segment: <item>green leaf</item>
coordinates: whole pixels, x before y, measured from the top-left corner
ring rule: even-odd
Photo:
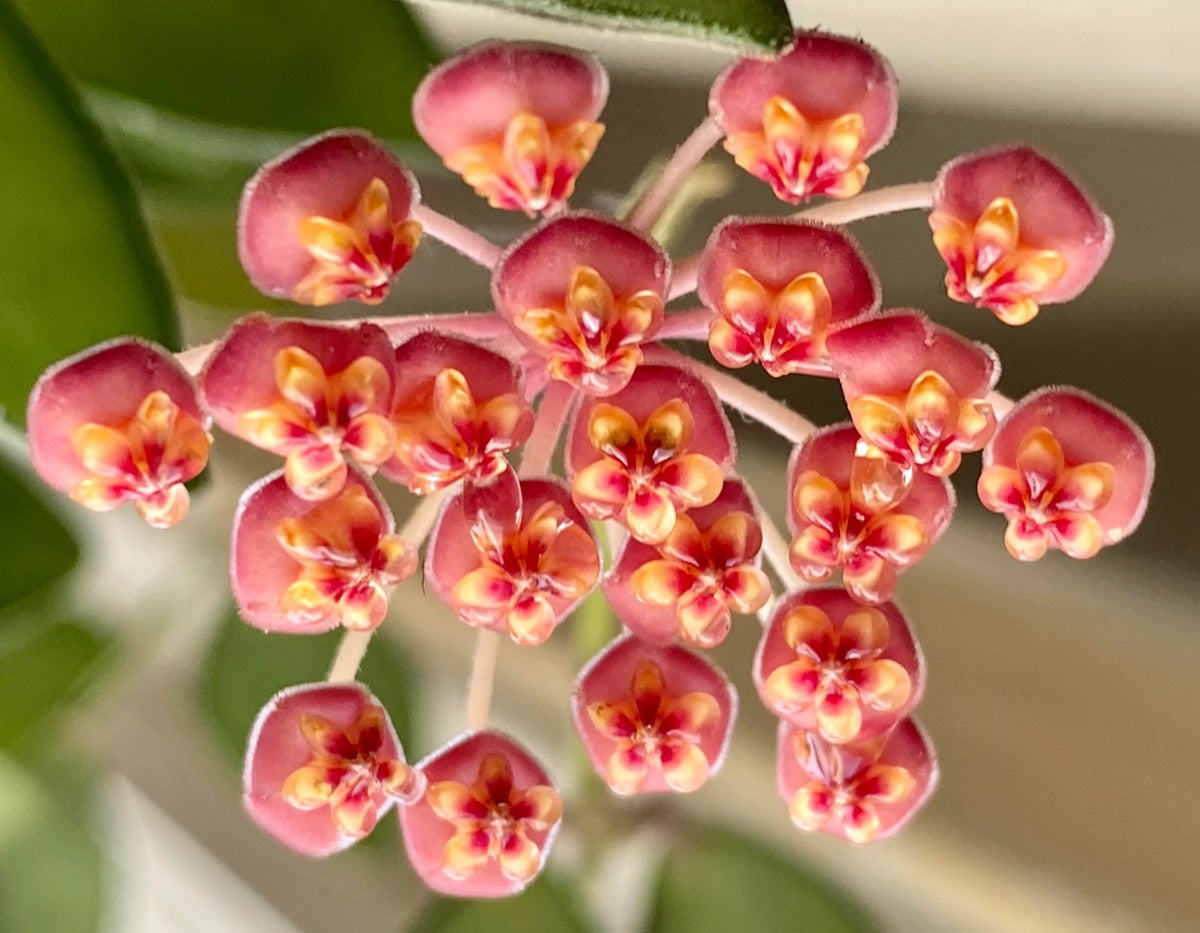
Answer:
[[[650,930],[654,933],[726,933],[731,930],[753,933],[803,929],[804,933],[868,933],[876,928],[863,911],[825,881],[751,839],[720,830],[704,829],[682,840],[665,859]]]
[[[94,0],[17,0],[31,24],[64,67],[80,81],[187,116],[235,126],[260,127],[311,133],[335,126],[363,126],[380,136],[405,137],[413,135],[409,98],[434,56],[404,5],[391,0],[104,0],[101,13]]]
[[[61,798],[59,789],[52,790],[10,759],[0,756],[0,928],[8,933],[91,933],[98,928],[100,916],[102,862],[97,848]]]
[[[4,283],[0,314],[0,401],[10,421],[23,425],[26,396],[40,372],[54,361],[109,337],[135,333],[174,347],[179,342],[171,292],[155,254],[129,180],[98,129],[84,111],[73,88],[55,68],[6,0],[0,0],[0,107],[5,130],[0,135],[0,200],[4,217],[0,229],[0,283]]]
[[[744,50],[778,50],[790,40],[794,32],[784,0],[452,0],[458,2],[496,7],[555,19],[632,31],[678,35]]]
[[[413,933],[476,933],[481,930],[516,931],[523,933],[590,933],[591,928],[574,908],[572,898],[550,878],[542,877],[518,897],[492,901],[466,901],[437,899],[409,929]]]
[[[16,632],[6,630],[0,642],[0,748],[25,752],[43,742],[47,734],[47,719],[79,696],[102,665],[98,663],[109,642],[82,625],[66,622],[44,627],[39,623],[22,625]]]
[[[266,634],[248,625],[232,612],[222,624],[206,660],[202,684],[204,709],[218,739],[240,768],[250,730],[259,711],[276,692],[290,686],[323,680],[342,636],[340,630],[319,635]],[[413,736],[411,714],[414,677],[410,663],[386,637],[376,635],[358,677],[384,705],[407,751],[418,747]]]
[[[23,450],[18,460],[18,444],[8,442],[6,430],[4,442],[0,443],[0,501],[3,505],[5,533],[0,533],[0,564],[5,570],[0,576],[0,607],[5,607],[58,579],[74,566],[79,556],[78,546],[57,516],[42,500],[40,488],[36,493],[31,485],[40,482],[33,474]]]

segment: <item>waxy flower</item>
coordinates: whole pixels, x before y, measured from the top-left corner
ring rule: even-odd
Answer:
[[[654,646],[632,635],[619,638],[589,662],[577,679],[572,701],[575,725],[594,768],[614,792],[622,795],[668,791],[687,793],[700,788],[720,767],[731,735],[736,709],[736,693],[723,672],[704,658],[679,646]]]
[[[897,607],[889,602],[876,607],[863,607],[841,588],[823,588],[790,595],[775,607],[754,661],[754,679],[764,704],[777,715],[806,730],[819,732],[826,741],[837,744],[868,739],[884,732],[909,713],[921,696],[924,674],[923,659],[905,618]]]
[[[371,832],[378,820],[396,803],[409,804],[420,798],[426,788],[422,775],[405,763],[401,745],[382,705],[362,685],[320,683],[292,687],[277,694],[261,711],[251,733],[244,771],[244,803],[249,814],[261,827],[297,853],[321,858],[345,848]]]
[[[183,519],[189,508],[189,494],[184,484],[199,474],[206,465],[210,446],[209,418],[201,407],[192,379],[166,350],[142,340],[122,339],[98,345],[54,365],[41,376],[30,394],[27,416],[30,458],[38,474],[50,485],[91,510],[107,511],[131,501],[147,524],[159,528],[171,527]]]
[[[895,127],[897,111],[897,81],[887,60],[860,41],[813,32],[801,32],[778,56],[768,59],[743,58],[724,71],[714,83],[709,100],[710,112],[726,135],[725,146],[739,166],[771,185],[778,197],[795,204],[820,193],[832,197],[850,197],[861,191],[869,171],[864,159],[887,143]]]
[[[1146,436],[1127,416],[1080,390],[1068,388],[1044,388],[1022,399],[1005,417],[984,454],[984,467],[977,489],[985,508],[1004,514],[1009,521],[1005,537],[1006,547],[1015,558],[1028,561],[1040,559],[1052,546],[1075,558],[1090,558],[1103,547],[1120,541],[1138,527],[1145,510],[1154,470],[1154,456]]]
[[[917,311],[901,310],[849,327],[831,336],[827,343],[832,367],[841,380],[851,417],[864,441],[906,472],[917,468],[935,476],[948,476],[958,468],[963,452],[981,450],[996,428],[992,405],[985,400],[999,378],[1000,366],[994,351],[933,323]]]
[[[890,734],[852,745],[833,746],[818,734],[801,730],[785,722],[780,724],[777,747],[778,787],[794,824],[803,831],[824,831],[860,844],[884,839],[894,834],[925,804],[936,786],[938,773],[934,751],[926,736],[912,719],[904,719]]]
[[[395,532],[393,517],[384,500],[365,477],[352,470],[341,493],[316,504],[292,495],[281,472],[273,473],[251,486],[242,497],[233,524],[231,572],[232,589],[243,619],[262,630],[306,634],[324,632],[341,624],[350,629],[369,630],[378,626],[386,615],[390,589],[413,573],[417,564],[417,550]]]
[[[569,435],[566,458],[568,475],[573,477],[573,500],[587,517],[594,520],[618,519],[639,542],[660,543],[673,530],[678,513],[714,502],[723,485],[722,471],[732,462],[734,450],[732,430],[712,392],[703,381],[679,367],[642,365],[623,390],[603,400],[585,400],[576,411]]]
[[[738,481],[728,480],[714,503],[678,516],[674,529],[660,545],[652,546],[628,540],[604,584],[605,595],[620,620],[634,632],[651,642],[664,643],[678,638],[693,646],[709,648],[723,641],[731,626],[731,613],[748,614],[759,610],[771,595],[769,582],[759,566],[762,538],[755,505],[747,489]]]
[[[951,299],[991,309],[1005,324],[1020,325],[1034,318],[1041,304],[1067,301],[1079,294],[1095,277],[1111,249],[1113,234],[1112,222],[1066,174],[1048,159],[1026,146],[992,149],[960,156],[942,167],[936,179],[930,222],[936,247],[948,266],[945,282]]]
[[[505,897],[521,891],[541,870],[562,816],[562,801],[542,766],[508,736],[490,730],[466,735],[417,765],[429,783],[424,798],[399,812],[408,857],[421,879],[438,893],[466,897]]]
[[[791,567],[807,582],[822,582],[842,567],[844,587],[861,603],[880,603],[892,598],[897,573],[920,560],[949,523],[954,507],[953,491],[947,480],[918,472],[907,486],[899,482],[881,459],[856,455],[858,432],[852,425],[834,425],[819,431],[794,452],[789,469],[789,527],[794,535],[790,550]]]
[[[608,77],[594,56],[576,50],[539,43],[485,42],[442,63],[423,79],[413,99],[413,119],[422,138],[445,162],[494,207],[534,213],[560,209],[573,192],[575,180],[590,159],[605,128],[596,121],[607,100]]]
[[[408,218],[420,196],[414,178],[378,141],[362,130],[334,130],[306,141],[263,166],[247,183],[239,207],[238,244],[241,262],[252,283],[267,295],[316,306],[354,299],[376,305],[385,298],[395,277],[412,256],[420,239],[421,226]]]
[[[879,306],[879,287],[875,276],[856,242],[838,228],[796,220],[729,218],[716,228],[704,251],[698,275],[698,296],[715,315],[707,342],[714,358],[725,367],[742,368],[758,361],[770,375],[777,377],[793,373],[828,374],[824,338],[833,330],[874,312]]]
[[[507,359],[470,342],[432,332],[420,333],[398,346],[395,353],[396,403],[390,418],[396,434],[395,455],[380,468],[391,479],[406,483],[411,490],[424,495],[464,478],[483,483],[495,477],[509,465],[505,455],[525,441],[533,426],[533,411],[522,396],[518,371]]]
[[[285,474],[289,488],[299,497],[318,501],[338,493],[347,477],[346,454],[366,468],[377,466],[392,456],[396,433],[389,419],[393,396],[393,349],[384,330],[372,324],[349,326],[274,319],[257,313],[237,321],[215,351],[201,374],[204,399],[218,424],[231,433],[286,458]]]
[[[600,571],[599,552],[585,518],[574,506],[565,487],[549,480],[522,480],[518,489],[507,490],[509,472],[494,481],[494,499],[472,517],[468,513],[468,503],[493,496],[488,489],[477,490],[470,499],[461,494],[450,500],[442,510],[428,550],[427,574],[437,595],[467,624],[507,633],[517,644],[540,644],[595,585]]]
[[[548,375],[597,396],[611,395],[624,387],[643,358],[641,344],[651,338],[660,325],[670,277],[670,262],[659,246],[642,235],[607,218],[577,212],[548,221],[511,245],[493,271],[492,294],[497,309],[531,351],[544,358]]]

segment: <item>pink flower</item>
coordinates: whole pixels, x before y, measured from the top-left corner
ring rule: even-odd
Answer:
[[[678,513],[714,502],[723,486],[722,472],[732,463],[734,452],[733,432],[715,397],[703,381],[679,367],[642,365],[625,388],[603,400],[585,399],[577,410],[568,433],[566,462],[568,476],[572,477],[574,501],[588,518],[595,520],[618,519],[638,541],[660,543],[673,530]]]
[[[396,433],[389,419],[393,395],[394,352],[385,332],[374,324],[350,326],[275,319],[257,313],[236,322],[210,358],[200,377],[205,401],[219,426],[255,445],[285,457],[285,475],[289,488],[299,497],[317,501],[336,494],[343,487],[347,474],[346,454],[366,468],[375,467],[392,457]]]
[[[369,833],[394,803],[408,804],[420,798],[425,788],[423,776],[404,762],[402,748],[386,712],[376,699],[361,685],[317,683],[289,688],[276,695],[261,711],[250,736],[244,775],[244,803],[249,814],[262,828],[292,850],[311,857],[324,857],[345,848]]]
[[[1102,547],[1116,543],[1136,529],[1146,509],[1154,471],[1154,454],[1144,433],[1127,416],[1078,389],[1048,387],[1024,397],[1004,418],[984,453],[984,469],[977,484],[980,498],[987,509],[1004,514],[1009,521],[1005,537],[1006,547],[1015,558],[1028,561],[1040,559],[1052,546],[1075,558],[1093,557]]]
[[[826,741],[837,744],[868,739],[886,732],[914,708],[923,690],[924,662],[905,617],[892,602],[866,608],[840,588],[820,588],[789,595],[776,608],[760,642],[754,665],[754,679],[765,706],[777,715],[807,731],[817,731]]]
[[[542,766],[508,736],[492,730],[465,735],[417,765],[429,783],[422,800],[401,810],[400,819],[406,850],[415,871],[437,893],[462,897],[505,897],[520,892],[541,870],[562,817],[562,800]]]
[[[631,635],[616,640],[590,661],[577,679],[572,701],[574,723],[594,768],[614,792],[622,795],[668,791],[687,793],[699,788],[720,768],[731,734],[736,711],[736,692],[722,671],[704,658],[679,646],[653,646]]]
[[[267,295],[317,306],[356,298],[369,305],[383,301],[395,277],[412,256],[420,239],[421,227],[408,216],[420,198],[414,177],[377,140],[362,130],[334,130],[312,138],[264,165],[246,185],[239,209],[238,243],[241,262],[252,283]]]
[[[936,247],[948,266],[946,284],[951,299],[991,309],[1005,324],[1025,324],[1036,315],[1041,304],[1067,301],[1079,294],[1095,277],[1112,247],[1112,223],[1065,173],[1049,160],[1028,147],[1015,146],[962,155],[943,166],[936,179],[933,207],[929,217]]]
[[[841,380],[851,417],[863,440],[906,472],[918,468],[934,476],[948,476],[959,467],[962,453],[981,449],[996,429],[992,405],[984,400],[1000,376],[999,360],[991,349],[932,323],[917,311],[901,310],[846,328],[831,336],[828,343],[831,364]]]
[[[898,83],[886,59],[862,42],[816,32],[799,32],[791,45],[772,59],[743,58],[726,69],[715,81],[709,99],[709,110],[727,136],[725,146],[741,167],[770,184],[778,197],[795,204],[817,194],[850,198],[862,189],[869,171],[863,160],[888,142],[896,124]]]
[[[758,361],[774,377],[795,373],[828,374],[825,345],[826,335],[850,322],[873,313],[880,303],[878,282],[856,242],[838,228],[796,220],[729,218],[715,229],[703,254],[698,281],[698,297],[715,314],[708,341],[713,357],[724,366],[737,369]]]
[[[91,510],[107,511],[131,501],[147,524],[159,528],[172,527],[186,516],[190,497],[184,484],[199,474],[206,465],[211,441],[208,431],[210,419],[201,406],[193,380],[165,349],[130,337],[100,344],[52,366],[39,379],[30,394],[27,417],[30,457],[41,479]]]
[[[890,734],[852,745],[834,746],[815,733],[807,732],[781,721],[777,746],[778,787],[794,824],[803,831],[823,831],[859,844],[886,839],[903,827],[929,799],[937,783],[938,771],[934,750],[925,735],[912,719],[905,719]]]
[[[494,269],[491,292],[498,312],[511,324],[516,334],[534,353],[545,359],[548,375],[597,396],[611,395],[624,387],[643,358],[641,344],[651,338],[660,325],[670,277],[670,261],[658,245],[641,234],[599,215],[575,213],[550,220],[512,244]]]
[[[289,491],[281,470],[251,486],[242,497],[233,524],[231,575],[233,592],[243,619],[262,630],[307,634],[324,632],[341,624],[350,629],[369,630],[378,626],[386,615],[390,589],[413,573],[417,564],[417,550],[395,532],[393,517],[385,502],[369,481],[352,469],[341,492],[319,503],[297,498]]]
[[[575,180],[590,159],[605,128],[596,121],[608,97],[608,76],[593,55],[549,44],[492,41],[472,47],[438,66],[424,78],[413,100],[414,121],[423,139],[445,162],[494,207],[533,214],[560,209],[573,192]]]

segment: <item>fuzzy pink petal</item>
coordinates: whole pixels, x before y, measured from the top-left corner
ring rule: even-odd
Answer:
[[[995,198],[1008,197],[1017,211],[1021,243],[1033,249],[1057,251],[1068,264],[1063,278],[1032,296],[1039,304],[1066,301],[1078,295],[1095,277],[1111,249],[1114,234],[1111,221],[1082,189],[1054,163],[1029,147],[1012,146],[984,150],[959,156],[942,167],[935,181],[933,210],[945,212],[972,226]]]
[[[390,218],[395,222],[403,221],[420,198],[415,179],[380,142],[363,130],[333,130],[306,141],[262,166],[246,185],[239,209],[238,237],[239,259],[256,288],[273,297],[288,298],[313,265],[313,258],[300,241],[297,231],[300,220],[314,215],[338,220],[352,213],[364,189],[376,177],[384,181],[388,189]]]
[[[165,392],[177,406],[207,428],[211,421],[199,402],[198,392],[190,376],[163,347],[134,338],[122,338],[97,345],[51,366],[39,379],[30,394],[27,413],[30,457],[36,470],[45,482],[56,489],[67,491],[89,475],[75,451],[70,438],[72,429],[89,422],[107,426],[121,425],[136,414],[146,396],[155,391]]]
[[[367,705],[384,708],[365,687],[355,684],[316,683],[291,687],[277,694],[261,711],[250,735],[243,778],[244,804],[251,817],[265,830],[293,851],[312,857],[324,857],[347,847],[356,840],[339,833],[327,805],[305,810],[294,807],[280,793],[291,773],[311,762],[312,752],[300,728],[302,717],[316,715],[344,732],[356,723]],[[403,749],[386,712],[378,755],[386,758],[403,759]],[[380,808],[380,816],[392,805],[388,797]]]
[[[840,587],[820,587],[789,595],[778,602],[759,643],[752,668],[754,680],[764,704],[776,714],[803,730],[812,731],[818,727],[814,709],[808,708],[785,714],[772,708],[765,684],[772,672],[796,660],[797,654],[787,643],[784,636],[784,622],[789,612],[800,606],[813,606],[825,613],[839,634],[847,615],[862,611],[863,606]],[[925,683],[925,667],[923,655],[905,615],[894,603],[886,602],[872,608],[882,613],[888,622],[888,638],[885,648],[877,657],[898,663],[908,673],[912,689],[904,706],[890,712],[872,709],[867,703],[862,703],[863,723],[855,741],[863,741],[882,734],[911,712],[923,695]]]
[[[897,80],[889,63],[872,48],[861,41],[815,32],[799,32],[791,45],[773,59],[742,58],[725,70],[716,80],[710,93],[709,110],[727,134],[762,129],[763,105],[774,95],[789,100],[804,117],[814,120],[830,120],[851,112],[862,115],[867,155],[885,146],[894,131],[897,113]]]
[[[407,854],[415,871],[432,890],[450,896],[481,898],[505,897],[521,892],[530,879],[519,881],[504,876],[497,861],[492,860],[465,878],[458,879],[444,873],[442,859],[444,846],[454,834],[454,825],[436,815],[427,797],[409,806],[400,808],[399,818]],[[553,783],[544,768],[511,737],[496,731],[483,731],[464,735],[422,761],[416,768],[425,774],[429,787],[443,781],[454,781],[470,787],[478,780],[480,763],[488,754],[498,753],[504,756],[511,770],[513,787],[518,791]],[[543,861],[549,851],[559,823],[544,829],[530,829],[526,836],[539,848]]]
[[[296,346],[312,355],[329,375],[344,371],[359,357],[370,357],[378,361],[389,376],[385,397],[375,399],[369,411],[387,416],[391,410],[391,375],[394,370],[394,351],[386,333],[374,324],[347,325],[274,318],[258,312],[241,319],[232,326],[210,358],[200,376],[204,399],[218,425],[236,436],[238,419],[243,413],[267,407],[280,397],[275,378],[275,357],[279,350]]]
[[[935,324],[919,311],[902,309],[845,328],[830,336],[826,343],[832,366],[840,379],[847,399],[866,395],[906,397],[914,380],[926,370],[934,370],[944,378],[961,398],[982,398],[993,388],[1000,375],[999,359],[990,347],[967,340],[953,331]]]
[[[1093,514],[1100,523],[1106,545],[1116,543],[1134,531],[1144,515],[1155,470],[1154,452],[1146,435],[1128,416],[1082,390],[1069,387],[1046,387],[1032,393],[1019,401],[1001,422],[991,442],[984,450],[983,466],[1015,466],[1017,448],[1027,434],[1038,427],[1049,428],[1061,446],[1065,460],[1070,467],[1093,462],[1110,462],[1115,472],[1112,498]]]
[[[649,660],[661,669],[667,694],[673,698],[698,691],[716,699],[721,718],[714,728],[703,731],[697,744],[709,762],[709,778],[718,771],[726,753],[737,711],[737,696],[735,688],[721,669],[701,655],[677,645],[654,645],[630,634],[616,639],[591,660],[578,675],[572,695],[572,710],[575,726],[594,769],[603,778],[618,741],[598,729],[586,710],[590,704],[629,698],[634,673],[640,661]],[[650,768],[640,794],[671,791],[659,768]]]

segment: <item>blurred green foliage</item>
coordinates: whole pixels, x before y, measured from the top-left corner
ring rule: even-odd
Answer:
[[[412,933],[478,933],[483,930],[502,931],[508,930],[526,933],[591,933],[593,928],[584,920],[570,894],[551,877],[544,875],[517,897],[496,901],[462,901],[439,899],[407,929]]]
[[[12,533],[0,535],[0,565],[5,569],[0,575],[0,609],[39,590],[66,573],[74,566],[79,556],[79,548],[55,513],[42,500],[43,488],[30,488],[37,482],[27,462],[18,459],[16,442],[9,444],[6,439],[0,446],[0,503],[4,503],[5,525]]]

